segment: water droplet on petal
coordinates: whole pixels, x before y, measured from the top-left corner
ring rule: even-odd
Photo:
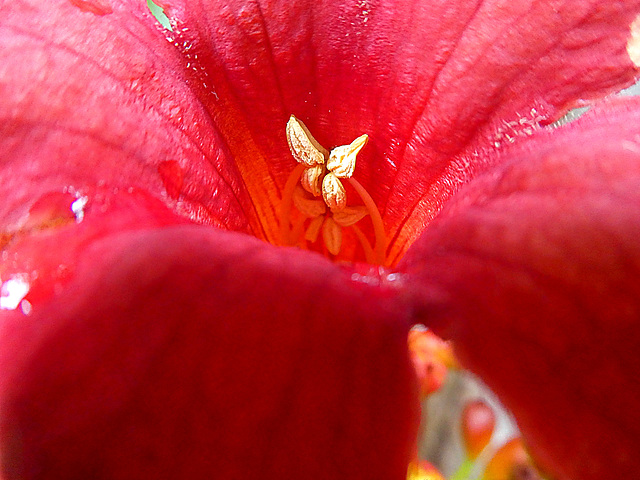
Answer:
[[[79,223],[84,219],[85,212],[85,208],[88,202],[88,196],[83,196],[76,199],[71,205],[71,209],[75,216],[76,222]]]
[[[22,312],[25,316],[30,314],[32,310],[32,306],[30,302],[28,300],[24,299],[20,302],[20,307]]]
[[[0,291],[0,309],[13,310],[17,308],[30,290],[30,285],[26,274],[18,274],[12,276],[1,284]]]

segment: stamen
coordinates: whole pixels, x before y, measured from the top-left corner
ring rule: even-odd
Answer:
[[[339,225],[343,227],[348,227],[353,225],[358,222],[365,217],[368,213],[367,207],[361,206],[352,206],[354,207],[347,206],[342,210],[337,212],[333,212],[332,216],[335,222]]]
[[[342,243],[342,227],[336,224],[331,217],[326,217],[322,227],[322,232],[324,243],[328,250],[332,255],[337,255],[340,251]]]
[[[301,182],[302,187],[308,192],[315,196],[320,196],[321,192],[321,188],[324,171],[324,165],[317,165],[317,166],[306,168],[302,175]]]
[[[360,183],[355,179],[351,177],[348,180],[361,198],[367,209],[371,218],[376,239],[375,244],[375,262],[370,263],[376,263],[380,265],[384,265],[385,261],[386,242],[387,242],[382,218],[372,198]]]
[[[315,244],[321,230],[323,235],[322,249],[325,255],[339,255],[342,245],[342,228],[352,228],[356,237],[360,243],[368,262],[382,265],[386,260],[387,241],[381,215],[372,198],[360,183],[352,177],[355,167],[356,157],[368,141],[368,135],[362,135],[349,144],[336,147],[329,152],[314,139],[306,126],[292,115],[287,125],[286,135],[293,156],[299,164],[288,178],[284,188],[280,213],[280,240],[282,245],[301,245],[304,249],[309,241]],[[347,206],[347,193],[341,179],[349,179],[365,206]],[[371,218],[375,237],[374,247],[356,224],[368,214]],[[296,215],[292,225],[292,205],[296,206]],[[322,200],[312,198],[311,194],[315,197],[322,195]],[[326,206],[332,211],[327,213]]]
[[[290,245],[290,230],[292,198],[297,183],[306,167],[304,164],[300,164],[295,167],[285,184],[282,199],[280,215],[280,243],[285,246]]]
[[[351,225],[350,227],[353,231],[360,242],[365,254],[365,258],[368,263],[373,264],[375,263],[375,259],[374,252],[368,240],[359,227],[355,225]]]
[[[301,215],[293,222],[293,227],[290,236],[289,241],[289,245],[305,244],[301,240],[302,234],[304,229],[304,225],[306,218]]]
[[[293,203],[299,212],[310,219],[322,215],[326,212],[326,204],[321,200],[311,199],[307,197],[302,188],[296,187],[293,194]]]
[[[350,178],[354,172],[357,154],[366,144],[368,140],[368,134],[363,134],[348,145],[338,146],[331,151],[326,165],[328,170],[334,173],[339,178]]]
[[[346,192],[340,180],[333,173],[329,172],[324,178],[322,185],[322,194],[325,202],[332,210],[339,211],[346,207]]]
[[[316,242],[320,232],[322,226],[324,221],[324,216],[319,216],[312,219],[311,220],[309,225],[305,233],[305,240],[306,240],[312,243]]]
[[[308,167],[325,163],[325,157],[329,154],[313,137],[304,123],[300,121],[292,115],[289,120],[286,127],[286,136],[292,153],[297,162],[304,164]]]

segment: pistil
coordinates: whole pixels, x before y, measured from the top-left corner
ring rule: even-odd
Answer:
[[[362,248],[367,262],[381,265],[385,264],[386,240],[382,218],[372,198],[363,186],[353,176],[357,154],[366,144],[369,138],[366,134],[357,138],[350,144],[337,147],[329,152],[315,140],[305,125],[292,115],[286,127],[287,139],[293,156],[298,163],[285,184],[280,212],[280,236],[282,245],[306,247],[307,242],[315,243],[321,236],[323,243],[323,250],[334,256],[339,255],[342,249],[343,236],[342,229],[349,227]],[[375,240],[373,247],[363,232],[356,224],[367,216],[371,218]],[[349,205],[347,193],[342,182],[346,178],[365,205]],[[292,207],[300,214],[292,221]]]

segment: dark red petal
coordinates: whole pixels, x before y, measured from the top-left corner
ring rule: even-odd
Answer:
[[[0,455],[3,479],[130,479],[261,478],[403,479],[413,453],[418,417],[417,388],[407,352],[408,312],[395,302],[393,292],[352,280],[351,274],[319,256],[295,250],[278,249],[245,235],[189,225],[148,228],[176,218],[160,206],[123,194],[116,195],[104,215],[100,209],[89,211],[81,223],[36,232],[7,250],[11,257],[38,267],[26,300],[29,309],[0,311]],[[69,262],[66,278],[51,279],[52,260]],[[57,287],[58,295],[42,295],[41,276]],[[146,209],[146,215],[136,218],[129,208]]]
[[[255,213],[243,186],[243,181],[210,117],[188,85],[182,57],[166,40],[142,1],[83,0],[25,1],[0,1],[0,95],[0,198],[0,221],[4,226],[17,222],[38,196],[51,191],[62,191],[72,187],[79,192],[102,184],[114,189],[140,187],[165,201],[175,210],[197,220],[239,230],[247,230]]]
[[[293,1],[163,0],[176,25],[175,40],[190,64],[197,66],[190,74],[203,102],[231,145],[237,162],[246,170],[261,169],[281,188],[295,164],[288,150],[283,128],[292,113],[303,120],[320,143],[328,148],[349,142],[363,133],[369,133],[370,141],[360,154],[355,176],[369,189],[381,210],[389,233],[393,238],[391,257],[396,260],[440,208],[444,200],[490,159],[483,152],[507,144],[515,135],[557,118],[579,99],[593,99],[632,83],[636,70],[626,51],[632,21],[640,11],[640,0],[592,0],[579,2],[511,0],[491,2],[481,0],[438,2],[395,0],[348,2],[305,0]],[[239,125],[251,133],[233,143]]]
[[[504,166],[476,179],[457,195],[408,252],[401,267],[419,286],[422,320],[446,337],[453,338],[463,363],[482,376],[512,411],[540,464],[562,478],[589,480],[608,478],[634,478],[640,470],[640,413],[638,409],[640,358],[640,187],[640,100],[621,101],[562,129],[542,132],[507,153]]]

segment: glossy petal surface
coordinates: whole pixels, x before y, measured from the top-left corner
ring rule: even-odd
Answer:
[[[466,365],[481,375],[515,414],[522,431],[542,465],[564,479],[632,478],[640,467],[638,460],[640,424],[637,401],[640,395],[638,346],[640,342],[640,215],[640,149],[639,145],[640,101],[620,101],[558,131],[542,132],[510,151],[502,167],[480,177],[466,187],[427,230],[403,260],[402,270],[413,274],[423,287],[423,321],[456,342],[456,349]]]

